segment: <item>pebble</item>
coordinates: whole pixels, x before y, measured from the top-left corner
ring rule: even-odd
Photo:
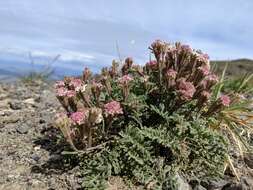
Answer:
[[[9,101],[10,108],[13,110],[18,110],[22,109],[22,107],[21,102],[15,101],[11,101],[10,103]]]
[[[18,126],[16,127],[16,131],[21,134],[27,134],[28,132],[29,126],[26,125],[26,124],[22,124],[24,125]]]
[[[31,104],[31,105],[35,105],[35,100],[33,98],[29,98],[25,100],[24,99],[24,103]]]
[[[36,162],[40,160],[40,156],[36,154],[32,154],[31,157],[31,159],[35,160]]]
[[[41,147],[39,146],[35,146],[34,149],[36,151],[40,150]]]

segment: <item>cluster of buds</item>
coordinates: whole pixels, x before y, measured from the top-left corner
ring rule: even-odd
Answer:
[[[112,72],[116,72],[117,71],[112,69],[110,75],[105,68],[104,74],[97,80],[91,78],[91,73],[89,69],[85,68],[82,78],[66,77],[61,81],[56,81],[55,86],[56,96],[62,105],[65,110],[65,113],[57,114],[56,119],[56,125],[62,132],[64,136],[67,140],[73,149],[77,150],[91,147],[93,143],[92,141],[92,137],[95,133],[97,126],[101,124],[103,120],[111,122],[115,116],[123,113],[120,103],[116,101],[109,101],[104,102],[100,100],[102,91],[103,92],[107,90],[108,93],[108,88],[104,87],[103,81],[111,88],[110,80],[112,76]],[[127,75],[122,77],[122,85],[126,85],[131,79],[131,77]]]
[[[152,73],[156,78],[152,81],[157,81],[162,90],[165,86],[167,89],[167,91],[175,91],[178,96],[176,97],[177,101],[176,106],[181,105],[187,102],[196,100],[198,108],[202,110],[209,100],[210,101],[212,89],[213,86],[219,82],[218,78],[210,69],[209,56],[201,52],[202,51],[192,49],[189,45],[183,45],[179,43],[171,44],[157,40],[152,44],[150,48],[156,59],[148,62],[145,67],[148,72],[148,74]]]

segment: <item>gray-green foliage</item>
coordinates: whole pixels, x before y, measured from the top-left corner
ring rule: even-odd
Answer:
[[[174,177],[175,173],[180,173],[189,180],[194,179],[204,179],[220,175],[223,169],[227,151],[226,144],[222,136],[206,127],[206,122],[200,119],[188,122],[182,116],[176,115],[168,117],[167,122],[163,125],[159,125],[151,127],[138,127],[138,122],[130,122],[128,127],[120,133],[120,136],[109,146],[106,149],[84,158],[83,166],[84,176],[84,180],[83,185],[85,189],[105,189],[108,176],[117,175],[127,178],[131,182],[146,187],[152,184],[152,189],[177,189],[177,185]]]

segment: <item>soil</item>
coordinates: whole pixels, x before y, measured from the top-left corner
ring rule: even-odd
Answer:
[[[20,82],[14,82],[10,83],[0,83],[0,190],[61,190],[80,189],[81,179],[81,174],[80,169],[77,164],[68,162],[61,154],[66,145],[58,141],[60,133],[54,126],[54,114],[61,108],[53,93],[52,84],[41,82],[32,85],[28,85]],[[211,190],[253,190],[253,155],[247,155],[243,160],[239,158],[235,165],[240,175],[240,181],[237,182],[235,176],[228,170],[223,180],[202,182],[194,185],[194,189]],[[127,189],[120,178],[112,178],[109,182],[109,190]]]
[[[59,109],[59,105],[52,91],[51,85],[45,83],[41,83],[30,86],[29,86],[19,82],[15,83],[10,83],[0,84],[0,170],[0,190],[28,190],[65,189],[77,189],[80,187],[79,183],[80,179],[77,177],[79,174],[78,167],[69,166],[65,162],[60,153],[62,149],[57,143],[57,135],[59,135],[58,131],[53,126],[53,120],[56,110]]]

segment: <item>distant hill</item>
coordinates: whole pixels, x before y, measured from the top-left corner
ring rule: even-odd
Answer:
[[[216,65],[216,72],[221,74],[226,64],[227,62],[228,64],[228,65],[227,69],[226,74],[231,76],[232,75],[236,77],[242,76],[247,73],[253,73],[253,60],[249,59],[235,59],[237,60],[223,61],[211,61],[211,64]]]
[[[223,70],[227,62],[228,66],[226,74],[232,76],[232,75],[236,77],[242,76],[247,73],[253,73],[253,60],[249,59],[235,59],[237,60],[225,61],[226,60],[222,61],[221,60],[217,61],[215,60],[211,61],[212,66],[213,65],[217,65],[215,67],[217,74],[222,73]],[[8,80],[11,79],[17,78],[25,74],[30,71],[31,71],[31,65],[30,65],[25,62],[13,62],[4,60],[4,61],[0,60],[0,81],[6,79]],[[60,67],[53,67],[55,73],[53,78],[60,78],[64,76],[65,75],[77,75],[81,72],[79,71],[69,69],[65,69]],[[43,70],[44,66],[39,65],[35,65],[37,71],[42,70]],[[99,68],[95,68],[98,69],[99,71]]]

